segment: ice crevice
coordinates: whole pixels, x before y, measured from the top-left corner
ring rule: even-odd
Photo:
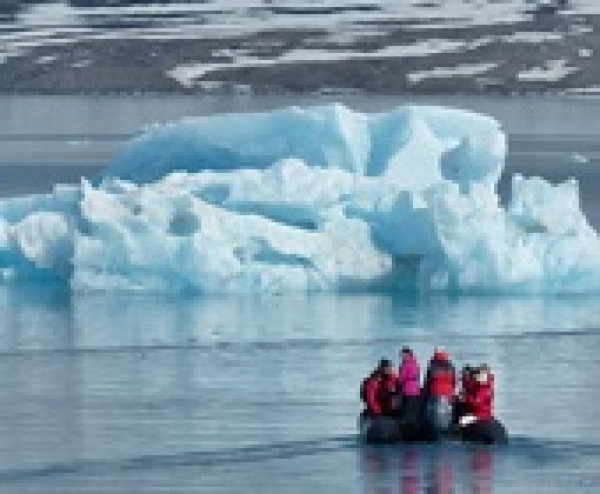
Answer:
[[[253,292],[355,290],[558,293],[597,291],[600,287],[600,240],[580,209],[577,180],[552,185],[541,178],[512,177],[512,196],[504,208],[495,190],[504,166],[507,143],[499,122],[487,116],[456,109],[428,106],[401,106],[387,113],[361,114],[339,104],[307,108],[289,108],[267,113],[233,114],[191,118],[151,127],[127,144],[114,162],[99,177],[76,186],[59,185],[49,194],[0,200],[0,275],[4,283],[39,281],[65,284],[78,291],[99,290],[225,292]]]

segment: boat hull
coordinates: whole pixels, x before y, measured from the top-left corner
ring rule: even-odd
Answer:
[[[391,444],[403,442],[429,442],[441,440],[458,440],[466,442],[485,444],[505,444],[508,440],[508,435],[504,426],[496,419],[480,422],[476,422],[463,427],[454,426],[445,435],[430,435],[425,428],[417,426],[409,426],[401,424],[398,420],[390,417],[374,417],[363,414],[359,418],[358,425],[360,441],[370,444]]]

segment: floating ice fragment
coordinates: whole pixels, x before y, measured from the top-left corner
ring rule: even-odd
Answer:
[[[575,152],[571,154],[571,160],[576,163],[583,164],[589,163],[589,158],[585,155],[581,153]]]

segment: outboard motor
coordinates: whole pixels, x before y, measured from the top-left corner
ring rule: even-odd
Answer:
[[[453,414],[452,402],[446,397],[441,396],[439,397],[431,397],[427,400],[424,413],[424,425],[428,438],[436,440],[449,433],[452,424]]]

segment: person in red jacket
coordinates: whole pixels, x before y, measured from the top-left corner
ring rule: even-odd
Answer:
[[[425,379],[425,383],[423,393],[425,398],[434,397],[444,397],[451,401],[454,397],[454,393],[456,384],[456,375],[454,367],[450,360],[446,351],[439,346],[435,351],[428,368]]]
[[[375,417],[382,416],[394,416],[397,412],[398,378],[394,371],[392,362],[386,359],[382,359],[378,367],[368,379],[364,383],[364,400],[366,404],[367,413]]]
[[[459,421],[460,429],[459,428],[460,437],[465,440],[486,444],[503,444],[507,442],[508,436],[506,429],[494,416],[494,377],[491,371],[487,365],[482,365],[474,370],[473,377],[465,395],[465,404],[466,414],[461,417]]]
[[[467,414],[471,415],[479,421],[488,421],[493,419],[494,381],[493,375],[487,365],[483,365],[475,371],[472,382],[465,394],[465,406]]]

